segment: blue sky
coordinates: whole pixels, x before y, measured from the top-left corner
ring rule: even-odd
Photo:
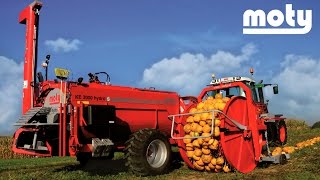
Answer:
[[[159,89],[175,90],[184,95],[189,94],[196,95],[209,80],[208,73],[215,73],[219,76],[236,75],[248,76],[248,67],[254,66],[256,70],[256,78],[262,78],[272,82],[279,81],[286,81],[279,84],[281,96],[270,96],[270,108],[274,110],[283,109],[285,115],[302,118],[312,122],[320,119],[316,108],[312,106],[320,102],[320,94],[310,90],[319,86],[315,86],[318,82],[320,52],[318,46],[320,38],[319,28],[320,12],[320,2],[315,0],[304,1],[300,0],[293,1],[277,0],[251,0],[233,1],[229,0],[185,1],[162,1],[158,0],[150,1],[145,0],[137,1],[77,1],[73,0],[67,1],[58,0],[54,1],[43,1],[40,20],[39,53],[39,60],[44,59],[46,54],[51,54],[50,67],[64,67],[70,69],[74,79],[80,76],[86,77],[87,72],[106,71],[111,75],[112,84],[135,86],[155,86]],[[242,35],[242,16],[244,11],[248,9],[261,9],[267,12],[273,9],[280,9],[283,13],[287,3],[293,4],[293,9],[313,10],[313,28],[307,35]],[[18,16],[21,10],[33,1],[24,1],[12,0],[2,2],[0,9],[1,24],[0,33],[0,65],[4,67],[10,62],[10,67],[17,66],[17,70],[13,71],[6,69],[0,71],[10,73],[19,72],[24,54],[24,47],[25,25],[18,25]],[[20,112],[20,104],[13,100],[7,103],[12,105],[13,112],[6,116],[0,117],[0,123],[15,122]],[[1,98],[12,95],[11,99],[18,99],[22,97],[20,91],[16,90],[15,93],[7,92],[0,95],[0,101],[8,101]],[[0,92],[8,91],[6,87],[9,83],[5,76],[0,77],[8,82],[0,84]],[[305,95],[304,87],[314,94],[313,98],[300,99]],[[170,83],[171,76],[159,76],[159,73],[179,77],[176,82]],[[15,90],[21,88],[21,77],[15,85],[10,84]],[[177,74],[177,69],[193,75],[194,76],[178,76],[184,73]],[[186,65],[196,59],[197,66]],[[174,68],[172,64],[180,64],[184,68]],[[303,81],[301,85],[292,79],[299,79]],[[194,68],[200,71],[194,74]],[[306,110],[311,113],[301,113]]]

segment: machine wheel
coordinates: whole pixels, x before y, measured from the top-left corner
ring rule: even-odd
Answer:
[[[279,144],[281,145],[285,145],[287,142],[287,130],[286,125],[284,120],[280,120],[278,126],[278,137],[277,139]]]
[[[286,155],[282,154],[281,153],[279,163],[282,165],[287,163],[287,160]]]
[[[80,164],[80,166],[85,166],[87,164],[91,157],[91,154],[89,153],[79,153],[76,155],[77,159],[77,160]]]
[[[166,173],[168,171],[171,159],[171,148],[167,138],[164,134],[157,130],[153,129],[143,129],[134,133],[130,139],[126,142],[125,155],[127,161],[126,164],[130,171],[137,175],[142,176],[157,175]]]

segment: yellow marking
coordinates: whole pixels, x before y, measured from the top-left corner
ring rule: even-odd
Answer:
[[[80,102],[83,104],[84,104],[88,105],[89,103],[89,101],[81,101],[77,101],[77,104],[80,104]]]

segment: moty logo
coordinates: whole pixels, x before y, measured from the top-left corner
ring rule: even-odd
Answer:
[[[250,9],[245,11],[243,15],[243,34],[307,34],[312,28],[312,10],[293,10],[292,4],[286,4],[286,10],[285,15],[279,10],[276,9],[272,10],[267,14],[262,10],[258,10],[254,11]],[[287,24],[283,24],[285,20]],[[269,26],[267,28],[267,22]],[[296,25],[297,22],[297,27]]]

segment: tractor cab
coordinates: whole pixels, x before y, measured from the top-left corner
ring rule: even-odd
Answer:
[[[234,96],[239,96],[246,97],[246,93],[247,94],[241,86],[233,86],[234,82],[239,82],[250,89],[252,98],[252,100],[257,107],[258,114],[267,114],[268,110],[267,106],[268,104],[268,100],[265,101],[264,93],[263,92],[263,88],[267,86],[273,86],[273,92],[274,94],[278,94],[278,85],[276,84],[263,84],[263,83],[262,79],[259,83],[256,83],[253,79],[246,77],[236,76],[238,77],[227,77],[216,79],[214,75],[213,74],[212,80],[210,83],[211,86],[216,87],[219,89],[213,88],[217,90],[212,90],[206,93],[206,95],[215,96],[215,94],[220,93],[221,93],[223,97],[227,97],[230,98]]]
[[[262,124],[266,125],[268,133],[268,142],[272,145],[282,145],[286,144],[287,138],[287,132],[286,128],[285,119],[282,114],[273,114],[269,113],[267,106],[268,106],[268,100],[265,100],[263,89],[268,86],[273,86],[273,94],[278,94],[278,84],[263,84],[262,80],[257,83],[251,78],[238,76],[234,77],[216,78],[212,74],[212,79],[208,87],[204,88],[198,97],[199,102],[203,101],[210,96],[214,97],[218,94],[221,94],[223,98],[228,98],[232,99],[237,98],[241,98],[246,99],[247,102],[252,102],[250,106],[250,111],[255,115],[251,117],[259,117],[258,124]]]

